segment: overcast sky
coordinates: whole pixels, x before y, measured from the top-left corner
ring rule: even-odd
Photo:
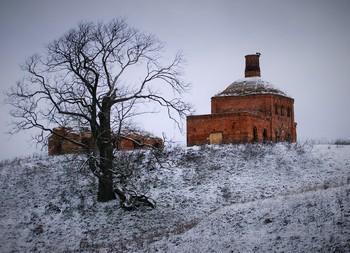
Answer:
[[[102,20],[107,22],[116,17],[126,17],[129,25],[143,31],[153,33],[162,41],[166,43],[166,56],[171,57],[180,49],[185,53],[187,61],[185,68],[185,79],[192,84],[191,94],[185,98],[195,106],[197,114],[210,113],[210,98],[224,89],[235,80],[244,77],[244,55],[261,52],[260,63],[262,78],[270,82],[295,99],[295,119],[298,124],[297,131],[298,139],[323,139],[350,138],[350,14],[350,0],[289,0],[244,0],[240,1],[232,0],[179,0],[175,1],[159,0],[103,0],[99,1],[85,0],[62,0],[58,1],[40,0],[1,0],[0,5],[0,52],[1,100],[3,100],[3,92],[13,86],[23,75],[19,67],[30,55],[43,50],[45,44],[59,37],[83,20],[94,21]],[[1,105],[0,159],[11,158],[32,153],[34,149],[29,142],[30,133],[24,133],[11,137],[5,134],[10,119],[8,106]],[[185,144],[185,133],[180,134],[173,124],[158,116],[158,120],[148,120],[141,123],[143,128],[159,135],[163,132]]]

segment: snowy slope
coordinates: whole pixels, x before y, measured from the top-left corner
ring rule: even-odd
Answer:
[[[118,207],[118,202],[96,203],[96,180],[81,164],[84,158],[77,156],[35,157],[3,163],[0,169],[0,252],[283,252],[350,252],[350,146],[279,144],[274,145],[241,145],[209,146],[189,148],[169,148],[161,155],[162,167],[151,159],[149,152],[143,151],[138,156],[138,162],[129,185],[133,185],[137,191],[146,193],[157,201],[157,208],[153,210],[146,209],[127,213]]]

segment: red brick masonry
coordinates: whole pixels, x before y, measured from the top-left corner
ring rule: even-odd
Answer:
[[[73,128],[65,127],[66,128],[54,128],[52,132],[57,133],[51,135],[48,140],[48,151],[49,155],[55,155],[77,153],[82,153],[87,151],[92,150],[92,137],[90,131],[74,131]],[[117,150],[130,150],[142,148],[145,146],[152,146],[158,148],[163,146],[164,144],[162,139],[158,137],[153,137],[149,135],[145,134],[138,134],[134,133],[132,134],[128,134],[114,143]],[[87,146],[90,149],[85,151],[83,147],[78,145],[73,142],[59,136],[63,136],[78,143],[81,143]]]

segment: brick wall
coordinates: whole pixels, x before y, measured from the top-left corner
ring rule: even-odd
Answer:
[[[79,143],[83,143],[83,137],[87,139],[91,138],[90,136],[86,136],[86,134],[79,134],[74,132],[72,128],[67,127],[63,128],[64,127],[60,128],[54,128],[53,131],[56,134],[53,134],[49,137],[48,142],[48,154],[50,155],[65,154],[75,153],[79,153],[83,152],[83,148],[81,146],[77,145],[72,142],[66,140],[65,138],[68,138]]]
[[[241,96],[217,96],[211,98],[211,114],[220,113],[246,111],[264,116],[271,116],[273,95],[265,95],[255,94],[257,95]]]
[[[79,133],[72,130],[72,128],[54,128],[53,130],[55,134],[51,135],[48,140],[48,154],[51,155],[69,154],[76,153],[83,153],[93,149],[93,142],[92,138],[91,133],[87,131],[83,131]],[[146,135],[136,134],[129,134],[115,142],[115,148],[119,150],[130,150],[142,148],[148,145],[157,148],[163,147],[164,144],[162,139],[158,137],[154,137]],[[88,147],[88,149],[64,138],[65,137],[78,143],[82,143]]]
[[[213,97],[211,102],[212,108],[212,114],[191,116],[187,117],[187,146],[208,144],[215,139],[216,144],[221,135],[221,143],[238,143],[272,141],[296,141],[296,130],[294,120],[294,99],[278,95],[266,94],[259,94],[261,95]]]
[[[187,117],[187,146],[210,144],[210,134],[222,133],[222,143],[226,144],[229,143],[241,143],[257,141],[263,141],[263,130],[269,131],[270,121],[268,117],[263,117],[245,112],[239,113],[226,113],[191,116]],[[254,141],[253,131],[254,125],[257,129],[257,133]],[[266,138],[271,138],[271,134],[267,134]]]
[[[271,126],[273,133],[273,141],[277,142],[280,141],[289,141],[296,142],[297,138],[296,133],[296,124],[294,121],[294,99],[288,98],[281,96],[274,96],[273,101],[273,108],[272,115]]]

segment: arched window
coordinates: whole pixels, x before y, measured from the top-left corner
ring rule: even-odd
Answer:
[[[279,140],[279,135],[277,130],[275,130],[275,142],[278,142]]]
[[[263,142],[265,143],[267,140],[267,131],[265,128],[263,131]]]
[[[287,117],[290,117],[291,115],[291,111],[290,107],[287,107]]]
[[[275,114],[278,115],[278,107],[276,103],[275,106]]]
[[[258,139],[257,127],[255,125],[253,128],[253,142],[256,142]]]

